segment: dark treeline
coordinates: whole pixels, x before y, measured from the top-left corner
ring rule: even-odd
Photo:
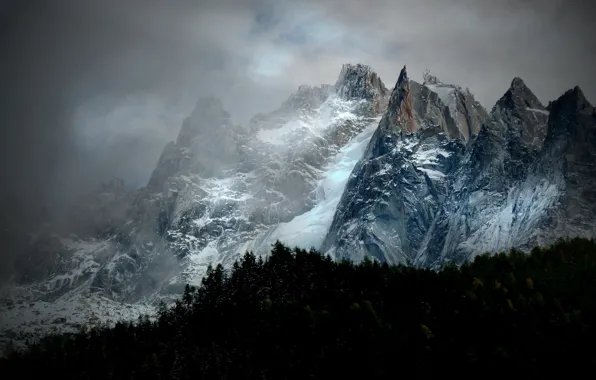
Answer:
[[[492,256],[484,255],[459,268],[447,267],[439,272],[402,266],[390,266],[369,261],[356,265],[349,262],[336,262],[314,251],[292,250],[278,243],[266,261],[247,253],[228,273],[220,266],[210,270],[199,289],[188,287],[180,300],[171,308],[162,307],[156,320],[144,318],[135,323],[121,323],[112,328],[101,328],[74,334],[48,337],[25,352],[15,352],[0,363],[0,379],[52,378],[69,379],[342,379],[406,379],[456,376],[460,378],[534,378],[576,373],[593,374],[596,367],[595,328],[596,316],[596,244],[592,241],[576,239],[558,243],[547,249],[535,249],[529,254],[513,251]]]

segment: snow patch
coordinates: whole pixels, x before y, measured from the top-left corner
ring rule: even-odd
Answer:
[[[438,148],[425,149],[427,150],[421,149],[419,150],[412,156],[413,162],[416,166],[429,165],[435,165],[439,163],[438,156],[449,157],[451,153],[443,149]]]
[[[455,103],[455,97],[456,87],[452,86],[440,84],[426,84],[426,87],[437,94],[444,105],[448,107]]]
[[[540,109],[530,108],[526,108],[526,110],[533,112],[540,113],[545,115],[549,115],[549,111]]]
[[[439,180],[445,177],[445,174],[439,171],[430,169],[422,168],[416,168],[419,170],[426,173],[431,180]]]
[[[70,294],[51,302],[39,301],[27,303],[18,303],[0,306],[0,357],[5,346],[11,339],[15,347],[20,349],[25,348],[26,341],[32,342],[49,333],[77,332],[84,326],[96,326],[100,324],[112,325],[119,321],[132,321],[137,320],[139,316],[146,315],[153,318],[156,311],[154,307],[143,303],[133,304],[127,304],[111,300],[105,297],[95,294]]]

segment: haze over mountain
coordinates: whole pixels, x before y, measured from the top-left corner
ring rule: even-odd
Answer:
[[[199,283],[209,264],[231,265],[247,249],[265,256],[274,240],[308,248],[315,247],[337,259],[361,260],[366,257],[433,268],[448,262],[460,263],[482,252],[547,244],[561,237],[593,237],[596,232],[595,188],[596,114],[587,99],[596,97],[592,67],[594,52],[584,9],[561,2],[512,4],[511,12],[464,1],[368,5],[366,17],[357,3],[266,2],[201,4],[185,0],[174,7],[158,0],[93,3],[77,2],[15,3],[4,8],[2,32],[4,51],[1,98],[7,147],[3,149],[2,226],[2,301],[29,307],[3,308],[3,334],[18,331],[22,340],[53,325],[61,329],[75,328],[93,315],[101,319],[132,318],[163,300],[178,296],[185,283]]]

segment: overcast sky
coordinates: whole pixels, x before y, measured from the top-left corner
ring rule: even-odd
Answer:
[[[245,122],[253,113],[273,110],[300,84],[334,83],[343,62],[372,64],[388,87],[393,86],[400,68],[406,63],[411,78],[420,80],[423,70],[429,68],[443,81],[469,87],[487,109],[505,92],[513,76],[521,76],[544,103],[578,84],[591,102],[596,99],[596,47],[594,14],[587,1],[571,0],[306,0],[302,1],[280,0],[22,0],[1,2],[0,39],[0,112],[2,152],[2,192],[11,191],[23,199],[37,199],[39,194],[65,199],[116,175],[133,187],[145,185],[164,145],[175,138],[184,117],[189,114],[198,96],[217,95],[238,122]]]

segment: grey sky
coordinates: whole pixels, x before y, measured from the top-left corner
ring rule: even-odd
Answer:
[[[334,83],[343,62],[371,64],[390,88],[405,63],[411,78],[420,79],[424,69],[429,68],[443,81],[467,86],[488,109],[507,88],[513,76],[521,76],[545,104],[576,84],[581,86],[589,100],[596,100],[596,33],[589,2],[544,0],[525,1],[455,0],[209,0],[60,0],[32,1],[22,0],[1,8],[0,100],[3,192],[11,190],[22,199],[39,200],[39,194],[66,199],[114,175],[123,178],[133,187],[144,185],[164,145],[175,138],[182,121],[200,95],[218,95],[237,122],[245,122],[253,113],[274,110],[300,84]]]

